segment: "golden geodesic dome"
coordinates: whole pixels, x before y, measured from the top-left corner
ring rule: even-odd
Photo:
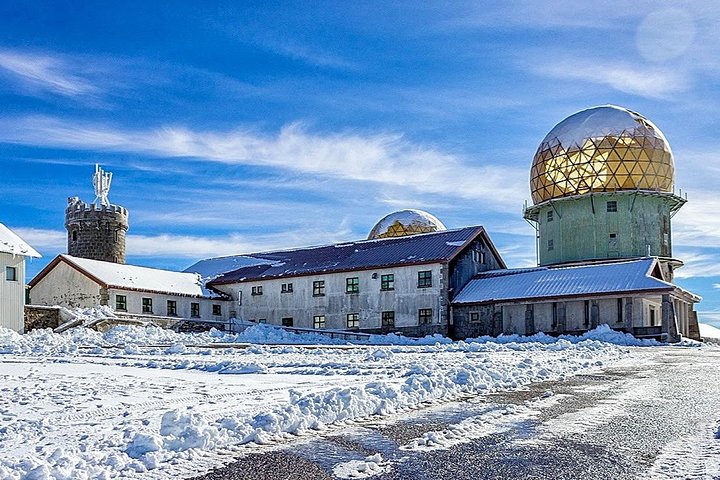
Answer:
[[[651,122],[640,114],[617,106],[607,105],[587,109],[570,116],[555,126],[547,135],[539,146],[532,165],[530,183],[533,202],[537,204],[547,200],[592,192],[602,192],[622,190],[646,190],[672,192],[674,182],[674,160],[669,144],[661,131]]]
[[[368,240],[382,238],[395,237],[399,237],[445,230],[446,228],[441,221],[431,214],[425,211],[410,209],[406,209],[391,213],[382,218],[373,228],[368,236]]]

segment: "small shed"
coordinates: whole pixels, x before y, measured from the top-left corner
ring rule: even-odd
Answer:
[[[24,328],[25,278],[25,266],[26,258],[41,258],[40,254],[14,232],[0,222],[0,327],[8,328],[23,334]]]

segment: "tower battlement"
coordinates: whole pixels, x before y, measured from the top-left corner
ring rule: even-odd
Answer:
[[[101,200],[100,204],[83,202],[79,197],[69,197],[65,213],[65,226],[68,232],[67,249],[69,255],[85,258],[124,264],[126,255],[126,234],[129,227],[129,217],[128,210],[124,207],[107,202],[107,192],[109,188],[109,180],[102,196],[98,196]],[[104,174],[103,170],[96,169],[96,176]]]

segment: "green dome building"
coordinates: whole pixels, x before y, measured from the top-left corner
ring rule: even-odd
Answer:
[[[570,116],[555,126],[542,141],[533,159],[530,182],[533,205],[525,209],[524,217],[535,225],[537,233],[538,264],[543,265],[638,257],[659,257],[668,279],[672,279],[672,269],[683,264],[672,257],[671,218],[687,201],[674,193],[674,160],[670,146],[663,134],[654,124],[640,114],[617,106],[607,105],[587,109]]]

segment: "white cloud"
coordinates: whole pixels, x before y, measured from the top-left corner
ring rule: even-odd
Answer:
[[[98,88],[85,79],[75,73],[78,69],[76,64],[79,59],[72,61],[65,57],[46,54],[27,53],[8,50],[0,51],[0,68],[12,76],[24,86],[65,96],[73,97],[98,93]]]
[[[692,250],[674,252],[675,256],[683,260],[685,266],[675,271],[675,278],[682,279],[700,277],[720,277],[720,252],[717,253]]]
[[[670,95],[686,90],[690,83],[690,77],[687,72],[676,66],[672,67],[663,67],[624,63],[620,61],[582,58],[559,58],[551,60],[544,59],[540,62],[531,63],[527,68],[534,73],[543,76],[564,81],[572,80],[599,85],[604,85],[619,91],[649,98],[666,98]]]
[[[154,257],[183,258],[194,260],[209,257],[257,252],[286,248],[295,248],[301,245],[311,245],[338,242],[348,239],[349,231],[341,224],[337,230],[332,232],[304,228],[303,232],[291,230],[270,234],[247,236],[235,233],[220,237],[166,234],[150,235],[127,235],[127,252],[130,257]],[[67,236],[66,231],[46,229],[24,228],[12,228],[16,233],[45,256],[50,257],[66,252]]]
[[[0,122],[0,140],[5,142],[86,150],[130,152],[153,156],[204,160],[234,165],[261,166],[342,179],[391,185],[431,194],[439,194],[473,200],[484,200],[483,208],[508,212],[517,212],[519,203],[527,196],[526,169],[493,164],[476,166],[457,156],[429,146],[414,144],[399,134],[379,133],[364,135],[348,131],[338,133],[316,134],[297,123],[288,125],[275,134],[263,134],[247,129],[237,129],[225,132],[193,130],[185,127],[167,126],[146,130],[126,130],[44,117],[25,117]]]
[[[715,283],[717,284],[713,284],[713,288],[718,289],[720,289],[720,283]]]

